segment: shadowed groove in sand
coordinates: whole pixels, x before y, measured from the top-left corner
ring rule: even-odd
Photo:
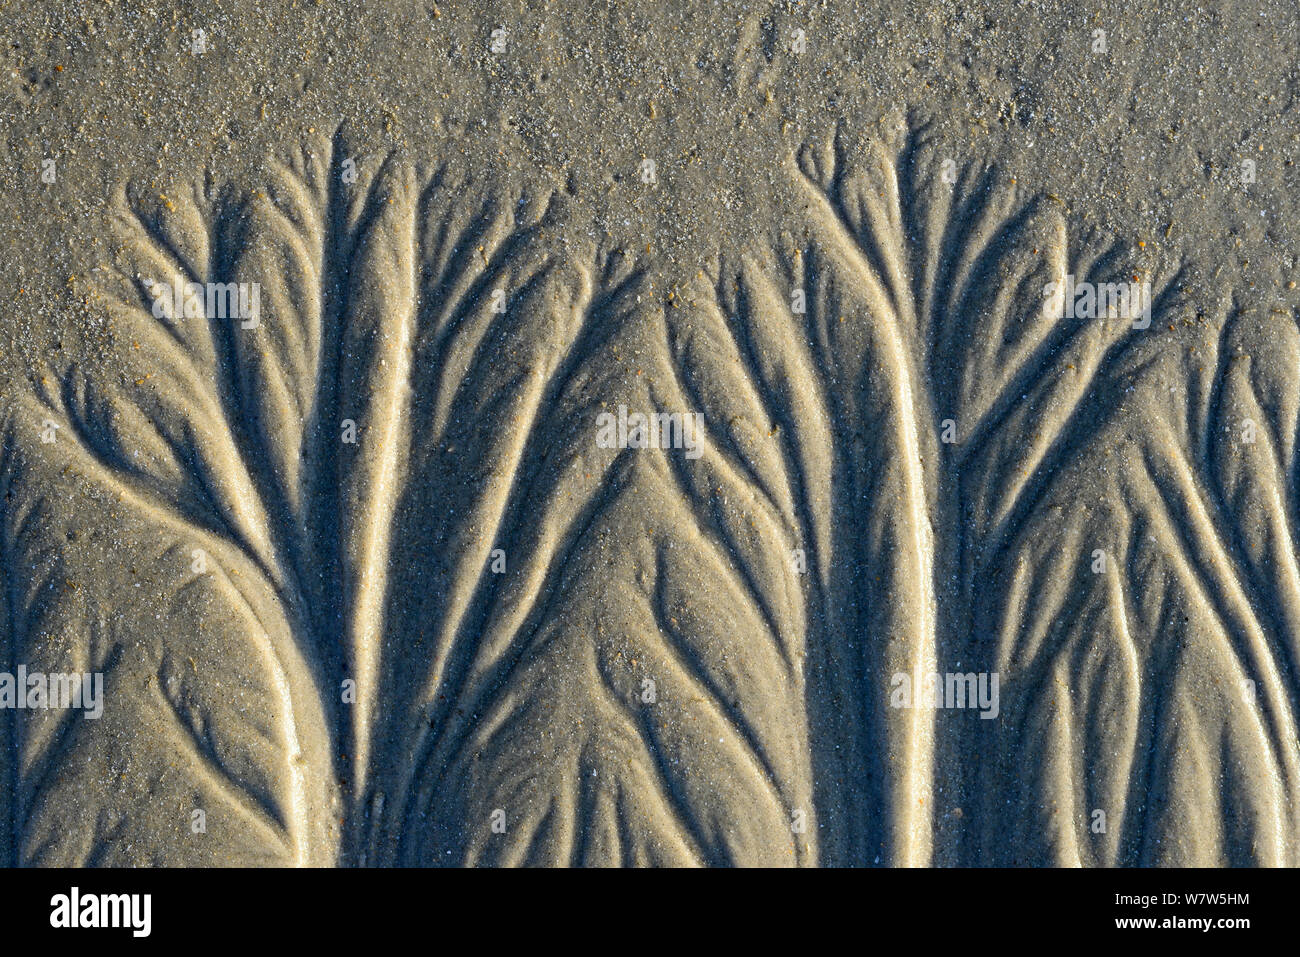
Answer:
[[[73,741],[40,748],[11,720],[14,750],[56,789],[40,801],[29,782],[9,805],[14,860],[75,863],[113,859],[106,819],[161,861],[228,860],[289,863],[808,864],[1290,862],[1296,824],[1295,639],[1300,590],[1294,561],[1296,361],[1277,362],[1247,317],[1223,315],[1208,350],[1222,360],[1170,399],[1169,346],[1123,320],[1045,317],[1042,287],[1069,274],[1100,283],[1132,272],[1121,243],[1080,232],[1048,198],[1020,196],[990,167],[967,162],[951,183],[939,175],[943,151],[922,127],[873,143],[861,162],[842,131],[785,165],[793,204],[773,211],[770,237],[722,261],[665,307],[644,264],[586,242],[582,211],[560,191],[527,195],[396,157],[358,158],[356,182],[344,180],[345,140],[314,142],[251,194],[210,186],[159,204],[122,194],[115,206],[124,246],[112,312],[148,376],[120,381],[70,368],[40,384],[6,431],[4,548],[7,661],[33,634],[87,631],[89,598],[50,587],[66,554],[51,496],[95,494],[160,530],[166,626],[122,595],[94,596],[124,622],[96,653],[145,628],[162,652],[120,696],[115,728],[166,740],[188,773],[140,758],[134,788],[194,789],[231,832],[201,849],[154,831],[92,776],[85,791],[103,812],[83,834],[54,835],[60,768],[110,749],[91,727]],[[596,449],[595,414],[617,406],[705,412],[709,434],[699,461],[661,451]],[[997,670],[1004,693],[1001,718],[888,707],[891,674]],[[203,317],[154,319],[150,282],[261,282],[261,326]],[[1155,328],[1177,313],[1176,282],[1156,282]],[[1221,437],[1249,414],[1264,438],[1246,447]],[[34,442],[32,422],[51,416],[64,428],[59,443]],[[1188,695],[1217,684],[1233,693],[1189,711]],[[193,548],[212,557],[211,571],[184,571]],[[1110,555],[1112,574],[1086,572],[1098,548]],[[1261,359],[1227,359],[1219,334]],[[1097,807],[1113,815],[1106,834],[1088,829]],[[356,445],[340,440],[344,419],[357,424]]]

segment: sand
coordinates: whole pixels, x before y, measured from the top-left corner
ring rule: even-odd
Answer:
[[[1300,848],[1300,461],[1300,292],[1294,5],[982,3],[444,4],[223,3],[185,11],[59,2],[3,6],[0,384],[0,844],[10,865],[1296,866]]]

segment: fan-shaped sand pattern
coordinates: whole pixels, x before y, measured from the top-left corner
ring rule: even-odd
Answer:
[[[574,197],[545,188],[533,194],[394,156],[356,158],[341,136],[308,144],[258,192],[204,184],[184,198],[145,203],[125,189],[114,204],[121,249],[111,315],[149,371],[138,380],[72,367],[47,375],[6,419],[0,547],[6,579],[1,647],[10,666],[105,673],[104,719],[7,711],[9,858],[18,863],[573,865],[1294,864],[1299,766],[1295,721],[1300,569],[1295,559],[1299,337],[1292,322],[1235,305],[1180,338],[1156,336],[1180,310],[1179,276],[1152,277],[1152,317],[1063,318],[1044,309],[1047,283],[1129,283],[1135,269],[1122,243],[1081,232],[1050,197],[1021,195],[993,166],[949,164],[924,126],[854,152],[840,135],[785,162],[789,201],[773,210],[767,235],[660,292],[650,277],[670,267],[600,245]],[[598,444],[598,416],[620,410],[703,414],[701,453]],[[996,674],[997,713],[896,706],[895,675]],[[257,321],[176,313],[158,284],[258,284]],[[127,562],[149,594],[105,590],[95,567]],[[208,816],[202,841],[188,827],[196,807]]]

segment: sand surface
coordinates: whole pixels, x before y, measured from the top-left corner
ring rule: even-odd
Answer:
[[[0,492],[0,846],[9,865],[1297,865],[1300,861],[1300,296],[1299,15],[1293,3],[932,3],[203,3],[172,11],[136,2],[0,3]],[[51,706],[58,676],[87,676],[81,706]]]

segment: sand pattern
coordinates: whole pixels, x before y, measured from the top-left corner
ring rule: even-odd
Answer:
[[[924,123],[908,123],[854,152],[838,134],[785,158],[779,172],[797,199],[774,213],[763,237],[690,271],[599,241],[581,201],[563,189],[528,192],[398,155],[360,156],[338,135],[307,142],[254,191],[205,176],[185,195],[145,199],[126,186],[113,203],[117,262],[98,279],[114,326],[149,371],[116,380],[69,365],[34,382],[3,423],[3,668],[105,674],[105,713],[92,722],[69,710],[5,710],[7,854],[33,864],[550,865],[1295,864],[1300,764],[1296,726],[1300,575],[1296,552],[1300,337],[1293,323],[1234,300],[1189,303],[1181,273],[1145,275],[1124,242],[1077,227],[1055,196],[1024,194],[992,164],[951,162]],[[703,434],[659,447],[598,441],[598,419],[628,412],[702,415]],[[995,707],[898,705],[898,683],[957,673],[997,677]],[[1145,288],[1149,311],[1056,309],[1046,288]],[[177,288],[258,288],[256,315],[219,316]],[[125,565],[149,598],[105,587],[95,568]],[[1180,327],[1177,347],[1147,331]]]

